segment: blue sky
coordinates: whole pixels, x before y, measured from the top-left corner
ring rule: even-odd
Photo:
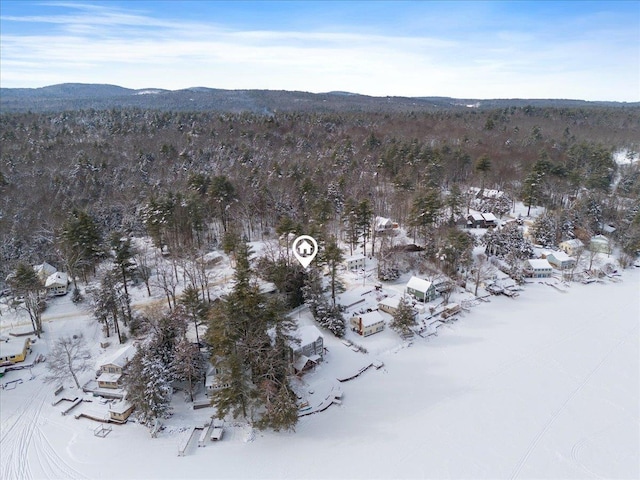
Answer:
[[[177,89],[198,86],[231,89],[265,89],[322,92],[339,90],[379,96],[449,96],[465,98],[571,98],[591,100],[640,101],[640,1],[601,2],[505,1],[500,2],[426,1],[286,1],[194,1],[26,1],[0,0],[0,86],[5,87],[37,87],[66,82],[107,83],[132,88],[158,88]]]

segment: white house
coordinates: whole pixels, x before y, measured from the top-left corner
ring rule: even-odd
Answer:
[[[533,278],[547,278],[551,276],[553,270],[549,262],[545,259],[530,259],[525,261],[524,271],[527,276]]]
[[[563,270],[574,268],[576,264],[576,259],[568,255],[564,252],[560,251],[561,252],[552,252],[546,255],[546,259],[552,266],[558,269]]]
[[[375,222],[375,231],[378,233],[384,233],[392,230],[398,226],[391,219],[383,217],[376,217]]]
[[[384,329],[385,321],[379,311],[375,310],[374,311],[353,316],[350,320],[350,323],[352,330],[362,336],[368,336],[379,332]]]
[[[68,287],[70,282],[67,274],[63,272],[55,272],[46,279],[45,283],[45,287],[50,295],[58,296],[65,295],[68,291]]]
[[[354,255],[345,259],[345,264],[348,270],[361,270],[365,268],[365,256],[361,254],[357,254],[359,255]]]
[[[437,294],[435,287],[432,282],[413,276],[407,284],[406,288],[406,292],[414,297],[419,300],[426,303],[431,301],[435,299]]]
[[[575,256],[579,249],[584,248],[584,244],[581,240],[576,238],[577,239],[572,239],[564,241],[559,244],[560,249],[570,256]]]

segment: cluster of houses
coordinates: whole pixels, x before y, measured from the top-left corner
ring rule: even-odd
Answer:
[[[68,293],[70,283],[71,283],[67,273],[58,271],[55,267],[45,262],[41,264],[33,266],[34,272],[46,291],[47,295],[52,296],[61,296]],[[14,274],[10,274],[6,279],[6,283],[9,285]]]
[[[547,278],[552,276],[554,269],[565,272],[574,270],[577,264],[577,256],[585,249],[585,245],[581,240],[576,238],[561,242],[557,251],[553,250],[549,251],[543,250],[540,254],[540,258],[526,260],[524,267],[525,275],[531,278]],[[588,250],[593,253],[611,254],[611,248],[609,240],[603,235],[595,235],[590,240]]]
[[[123,390],[123,381],[124,371],[126,367],[132,359],[136,351],[136,347],[132,345],[128,345],[122,347],[98,365],[96,381],[98,388],[90,391],[94,394],[92,395],[117,400],[109,404],[108,409],[109,416],[108,421],[116,423],[125,423],[133,411],[135,406],[126,400],[126,391]]]

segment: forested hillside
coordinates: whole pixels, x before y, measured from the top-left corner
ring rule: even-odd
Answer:
[[[639,162],[617,165],[612,154],[624,150],[632,157],[639,149],[640,107],[540,108],[526,105],[490,110],[472,109],[425,112],[395,111],[328,113],[293,112],[272,114],[201,112],[193,113],[135,109],[80,110],[57,113],[4,113],[0,118],[0,283],[19,262],[65,264],[65,238],[84,215],[96,225],[99,237],[106,240],[115,231],[152,236],[158,245],[168,245],[174,254],[220,245],[227,238],[259,239],[286,231],[347,236],[360,212],[391,217],[402,225],[416,228],[418,242],[437,242],[437,237],[425,233],[443,228],[466,205],[464,195],[471,186],[502,189],[510,197],[557,210],[555,221],[565,224],[557,236],[576,236],[576,229],[593,232],[606,222],[616,226],[619,244],[630,252],[640,249],[638,207],[640,188]]]

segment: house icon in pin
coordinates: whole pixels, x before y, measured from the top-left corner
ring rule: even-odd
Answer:
[[[304,256],[308,256],[312,254],[313,254],[314,248],[308,241],[304,240],[301,243],[295,247],[299,255]]]

